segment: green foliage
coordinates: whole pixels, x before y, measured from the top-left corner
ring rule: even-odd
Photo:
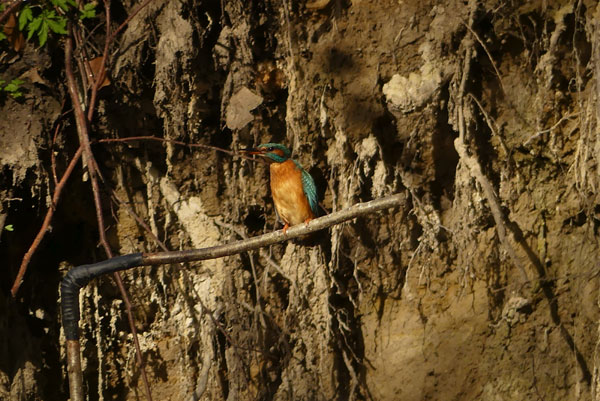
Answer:
[[[80,19],[93,18],[97,15],[96,14],[95,8],[96,4],[94,3],[86,3],[80,11]]]
[[[7,225],[3,228],[7,231],[11,231],[10,232],[14,231],[14,226],[11,224]]]
[[[27,5],[23,7],[19,16],[19,29],[22,30],[26,27],[28,32],[27,37],[28,41],[35,33],[37,35],[40,47],[44,46],[47,40],[49,31],[59,34],[66,34],[67,32],[66,28],[67,20],[64,16],[57,15],[54,10],[48,9],[43,9],[34,16],[33,10],[32,6]]]
[[[79,19],[94,18],[96,15],[95,8],[97,4],[93,2],[91,3],[84,4],[82,9],[79,9]],[[60,8],[65,12],[69,12],[71,9],[71,7],[77,8],[77,3],[73,0],[50,0],[53,5]]]
[[[51,0],[51,3],[56,7],[60,7],[63,11],[67,12],[70,10],[70,6],[74,7],[78,6],[74,0]]]
[[[22,7],[18,17],[19,29],[22,31],[27,30],[27,40],[30,40],[35,34],[38,39],[39,46],[43,47],[46,43],[50,32],[63,35],[67,33],[67,18],[65,15],[73,10],[77,10],[81,20],[88,18],[93,18],[96,16],[95,3],[88,3],[83,5],[79,10],[74,0],[50,0],[50,3],[42,0],[36,3],[26,5]]]
[[[29,5],[25,5],[22,9],[19,15],[18,22],[19,20],[19,30],[23,31],[23,29],[29,20],[30,22],[33,18],[33,13],[32,9]]]
[[[0,91],[6,92],[12,96],[14,98],[18,98],[22,96],[23,96],[23,94],[20,86],[25,82],[21,80],[16,78],[12,80],[7,84],[4,80],[0,80]]]

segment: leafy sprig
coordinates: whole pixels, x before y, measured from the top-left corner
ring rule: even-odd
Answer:
[[[0,79],[0,91],[6,92],[12,96],[14,98],[18,98],[22,96],[23,96],[23,94],[21,90],[21,85],[25,82],[17,78],[16,78],[12,80],[7,84],[4,80]]]
[[[82,20],[88,18],[93,18],[96,16],[96,12],[95,8],[96,4],[94,3],[88,3],[83,5],[83,8],[79,10],[80,14],[79,18]]]
[[[38,39],[39,46],[43,47],[46,43],[50,32],[63,35],[67,33],[67,20],[66,16],[59,13],[68,13],[74,8],[78,10],[80,20],[96,17],[95,3],[86,3],[79,9],[74,0],[50,0],[50,4],[54,7],[48,7],[48,2],[41,2],[38,4],[28,4],[22,7],[18,17],[19,29],[22,31],[27,30],[27,40],[30,40],[35,34]]]
[[[66,28],[67,20],[64,16],[56,15],[55,10],[46,9],[42,9],[40,13],[34,16],[31,6],[27,5],[23,7],[19,16],[19,28],[22,32],[26,27],[27,31],[27,40],[30,40],[33,35],[37,34],[40,47],[44,46],[47,40],[49,31],[60,34],[66,34],[67,32]]]

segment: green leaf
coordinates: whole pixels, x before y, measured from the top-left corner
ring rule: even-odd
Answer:
[[[39,29],[43,21],[43,17],[39,16],[35,18],[34,18],[32,22],[27,26],[28,33],[27,38],[27,40],[31,39],[31,38],[35,32]]]
[[[17,88],[24,83],[24,81],[17,78],[16,78],[12,80],[11,81],[6,87],[5,90],[10,91],[9,87],[13,87]]]
[[[33,19],[33,15],[31,7],[29,5],[25,5],[22,9],[20,13],[18,18],[19,26],[19,30],[22,32],[27,23]]]
[[[60,16],[53,19],[47,19],[46,21],[49,27],[54,33],[63,34],[67,34],[66,26],[67,22],[66,18],[60,17]]]
[[[48,35],[48,25],[47,20],[44,20],[38,33],[39,44],[41,48],[42,47],[43,47],[47,41]]]
[[[67,0],[51,0],[51,3],[55,6],[59,7],[65,11],[66,12],[70,11],[69,10],[69,6]]]
[[[20,91],[20,86],[25,82],[19,79],[14,79],[2,89],[7,92],[8,92],[15,98],[21,97],[23,94],[21,90]],[[0,84],[1,87],[4,83],[4,81],[3,80]]]
[[[94,18],[96,15],[95,7],[95,3],[88,3],[84,5],[82,10],[80,10],[81,16],[80,14],[80,19],[90,18]]]
[[[1,30],[0,33],[0,41],[6,39],[7,37]]]
[[[10,232],[14,231],[14,228],[12,224],[8,224],[10,225],[7,225],[3,228],[7,231],[11,231]]]
[[[1,79],[0,80],[0,90],[2,89],[6,81]]]

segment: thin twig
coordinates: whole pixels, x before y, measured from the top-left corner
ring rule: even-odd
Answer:
[[[494,60],[491,55],[487,47],[477,33],[467,24],[463,22],[462,24],[467,28],[476,39],[482,47],[483,48],[491,63],[494,69],[499,80],[500,86],[502,90],[502,91],[506,96],[506,92],[503,85],[502,78]]]
[[[119,34],[122,29],[124,29],[127,24],[146,6],[153,0],[146,0],[146,1],[138,6],[126,19],[110,36],[110,38],[109,42],[110,42],[114,41],[115,37]]]
[[[105,9],[106,23],[106,30],[105,34],[106,36],[100,68],[97,74],[98,75],[92,78],[95,80],[93,86],[88,107],[88,116],[87,114],[88,121],[92,121],[93,116],[95,109],[96,100],[98,91],[104,81],[106,74],[106,64],[111,43],[110,28],[111,17],[110,10],[110,1],[106,0],[104,2]]]
[[[70,110],[62,113],[58,118],[55,123],[56,125],[50,149],[51,163],[52,174],[55,186],[58,185],[58,181],[56,171],[56,164],[54,148],[60,131],[62,118],[71,112]],[[64,98],[61,105],[61,110],[63,110],[65,106],[66,102],[66,98]]]
[[[470,93],[468,95],[470,99],[472,99],[477,105],[480,111],[483,115],[486,121],[488,126],[492,132],[498,139],[502,148],[506,155],[511,155],[505,143],[503,138],[498,131],[496,127],[496,123],[490,115],[486,111],[483,106],[477,98]]]
[[[58,180],[56,172],[56,161],[54,149],[54,144],[55,146],[57,136],[61,126],[61,124],[59,121],[56,125],[50,148],[51,163],[51,167],[52,175],[55,187],[57,184],[58,186]]]
[[[79,75],[81,79],[82,88],[84,88],[84,95],[87,96],[87,92],[85,92],[85,89],[89,87],[89,83],[88,78],[92,77],[91,68],[89,62],[89,57],[84,42],[78,29],[73,29],[73,37],[75,41],[75,46],[73,47],[79,51],[75,60],[78,66],[79,71]],[[88,99],[86,97],[82,103],[86,104]]]
[[[120,206],[125,208],[126,212],[140,225],[164,252],[170,250],[166,246],[164,242],[161,241],[146,223],[144,220],[137,215],[131,206],[124,201],[120,199],[115,191],[111,189],[111,194],[116,203]]]
[[[581,112],[576,112],[562,117],[552,126],[551,127],[537,132],[533,135],[528,138],[524,143],[524,145],[528,145],[531,141],[540,136],[546,133],[548,133],[555,129],[565,121],[575,117],[581,114]]]
[[[152,136],[134,136],[136,137],[116,138],[108,138],[100,139],[96,141],[92,142],[92,144],[97,143],[110,143],[121,142],[144,141],[153,141],[170,143],[178,145],[185,146],[192,148],[201,148],[208,149],[224,153],[235,157],[262,162],[264,159],[258,159],[242,154],[232,151],[210,145],[200,144],[188,143],[181,141],[170,139],[163,138]]]
[[[23,258],[17,275],[13,284],[11,291],[12,296],[15,297],[19,289],[33,254],[34,254],[42,240],[48,230],[52,218],[64,187],[82,154],[83,148],[79,147],[77,151],[73,157],[61,179],[58,183],[54,191],[51,208],[49,208],[39,231],[27,252]]]

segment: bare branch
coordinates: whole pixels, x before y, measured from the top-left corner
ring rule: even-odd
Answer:
[[[290,227],[285,234],[282,230],[227,244],[201,249],[143,254],[143,265],[155,265],[211,259],[232,255],[253,250],[287,240],[303,236],[360,216],[370,214],[381,210],[399,206],[406,203],[405,196],[400,193],[368,202],[358,204],[346,209],[312,220],[307,224],[301,224]]]
[[[122,29],[124,29],[127,24],[145,7],[153,0],[146,0],[146,1],[138,6],[126,19],[110,36],[110,40],[108,41],[112,42],[114,39]]]
[[[83,149],[80,146],[79,148],[73,157],[61,179],[58,183],[54,191],[51,207],[48,210],[42,225],[39,231],[29,249],[23,258],[17,275],[13,284],[11,291],[12,296],[15,297],[19,289],[32,256],[35,252],[49,228],[56,206],[60,198],[63,189],[71,174],[79,160],[82,154]]]

